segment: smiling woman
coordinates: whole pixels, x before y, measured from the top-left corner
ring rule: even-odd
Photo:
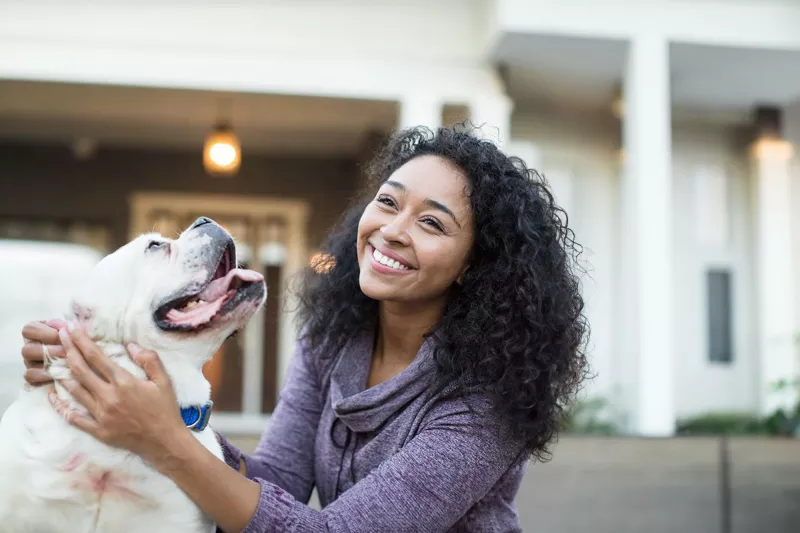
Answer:
[[[383,322],[396,311],[405,325],[419,320],[426,338],[434,339],[435,381],[438,388],[459,387],[480,390],[497,416],[511,426],[524,441],[526,452],[542,460],[549,456],[548,445],[560,427],[561,415],[586,375],[587,365],[584,350],[589,330],[584,314],[578,272],[581,249],[543,178],[517,158],[505,156],[493,143],[450,128],[414,128],[397,135],[373,161],[369,171],[371,181],[367,195],[346,212],[322,249],[336,258],[336,267],[322,276],[309,271],[304,284],[302,313],[306,340],[324,357],[339,353],[354,336],[377,329],[375,353],[381,353]],[[380,268],[390,259],[410,268],[406,272]],[[380,357],[370,367],[380,368]]]
[[[374,201],[367,205],[359,221],[357,246],[361,290],[372,299],[395,302],[438,299],[442,307],[449,288],[463,273],[473,241],[472,216],[468,198],[468,180],[463,172],[443,158],[432,155],[424,155],[410,161],[398,169],[380,188]]]
[[[192,498],[224,531],[267,532],[520,532],[514,501],[529,458],[544,459],[585,372],[584,341],[588,332],[575,264],[580,249],[544,181],[520,160],[506,156],[493,144],[461,130],[415,128],[399,133],[375,159],[369,193],[346,212],[320,252],[329,259],[308,267],[299,297],[302,332],[277,406],[254,454],[247,455],[219,435],[227,466],[196,444],[170,415],[170,385],[162,379],[113,394],[130,398],[112,403],[115,415],[100,422],[100,431],[111,442],[127,442],[130,424],[140,429],[130,445]],[[79,345],[66,340],[69,360],[80,361]],[[136,394],[148,397],[147,416],[126,404],[142,405]],[[315,488],[323,508],[318,512],[307,505]],[[155,353],[136,356],[157,362]],[[203,286],[188,292],[203,296]]]

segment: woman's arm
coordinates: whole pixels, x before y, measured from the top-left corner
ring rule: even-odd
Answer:
[[[246,466],[244,458],[245,455],[243,451],[233,444],[225,437],[221,434],[215,431],[215,434],[222,449],[223,459],[228,466],[238,471],[243,475],[246,475]]]
[[[224,462],[220,461],[187,431],[175,433],[172,440],[175,451],[153,463],[154,467],[175,482],[191,499],[213,519],[221,530],[227,533],[231,533],[243,531],[260,505],[261,489],[260,484],[244,476]]]
[[[305,503],[309,501],[314,484],[314,449],[317,430],[324,403],[320,386],[310,355],[299,342],[293,355],[277,405],[270,418],[269,427],[265,430],[255,451],[250,455],[244,454],[223,437],[219,439],[225,450],[228,461],[249,478],[258,478],[272,482],[287,491],[297,500]]]
[[[276,485],[257,478],[256,482],[245,480],[234,471],[215,459],[208,451],[186,434],[176,437],[184,451],[179,455],[165,458],[154,466],[174,481],[227,532],[266,533],[404,532],[409,531],[446,532],[478,501],[490,490],[507,470],[517,464],[521,448],[502,439],[496,430],[466,411],[460,410],[445,414],[434,421],[399,452],[321,511],[313,510]]]

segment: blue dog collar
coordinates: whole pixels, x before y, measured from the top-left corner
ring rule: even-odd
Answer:
[[[180,408],[181,416],[186,426],[186,427],[194,431],[202,431],[207,427],[214,402],[209,400],[205,405],[194,405]]]

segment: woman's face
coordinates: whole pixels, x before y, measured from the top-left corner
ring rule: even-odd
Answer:
[[[360,287],[367,296],[376,300],[418,303],[442,297],[464,272],[473,241],[472,214],[468,196],[469,184],[462,170],[442,157],[431,155],[422,155],[414,158],[396,170],[382,186],[373,200],[366,208],[359,222],[357,246],[360,269]]]

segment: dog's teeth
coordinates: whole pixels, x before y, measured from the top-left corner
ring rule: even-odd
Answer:
[[[198,300],[193,300],[187,303],[184,307],[184,309],[191,309],[195,307],[200,304],[205,303],[202,299]]]

